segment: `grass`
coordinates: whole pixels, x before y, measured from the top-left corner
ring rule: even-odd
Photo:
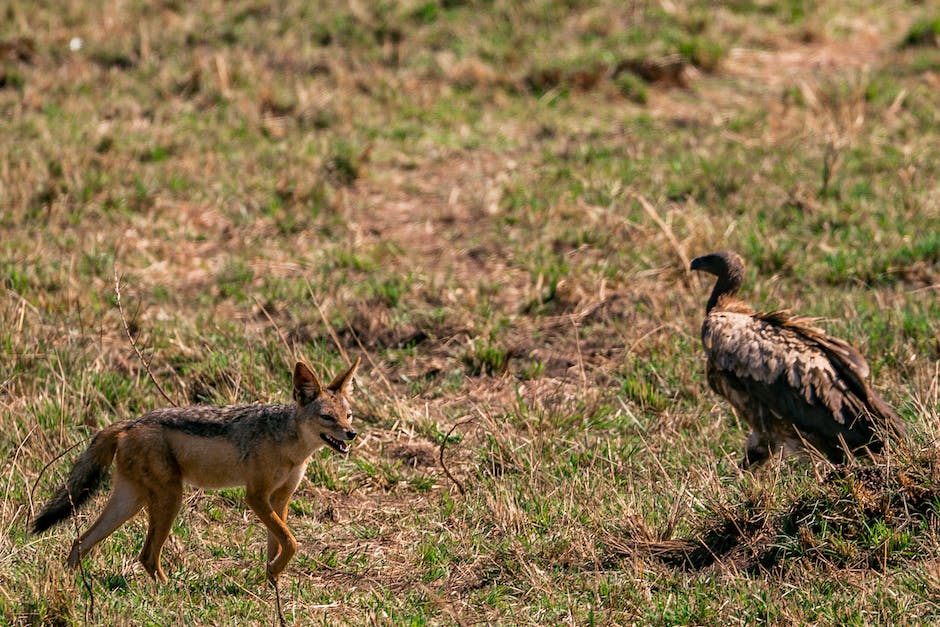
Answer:
[[[304,359],[325,377],[347,364],[344,355],[364,354],[352,407],[362,438],[348,458],[318,451],[291,507],[290,525],[301,545],[280,584],[287,620],[297,624],[573,624],[931,623],[940,615],[934,460],[940,359],[938,154],[936,14],[920,3],[684,2],[679,3],[412,1],[376,4],[213,2],[9,4],[0,23],[0,313],[0,443],[6,487],[0,505],[0,624],[224,624],[273,620],[273,593],[263,582],[264,531],[236,490],[190,491],[163,556],[170,584],[155,587],[135,561],[146,529],[141,516],[104,541],[76,574],[63,569],[66,547],[101,507],[101,496],[77,520],[35,539],[25,526],[97,427],[165,404],[127,342],[113,292],[117,269],[129,325],[167,394],[185,403],[288,402],[293,359]],[[739,251],[748,263],[744,295],[760,310],[785,306],[814,317],[868,355],[876,387],[912,427],[886,468],[831,469],[795,459],[750,476],[736,469],[746,432],[706,383],[698,335],[709,283],[686,272],[686,258],[727,247]],[[445,462],[464,492],[445,475],[437,457],[446,439]]]

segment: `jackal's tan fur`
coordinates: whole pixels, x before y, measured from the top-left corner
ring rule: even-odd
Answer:
[[[268,529],[266,575],[274,582],[297,550],[297,542],[286,525],[289,501],[303,477],[311,454],[325,443],[341,453],[348,453],[348,442],[356,437],[346,392],[360,362],[359,358],[324,388],[310,368],[298,361],[293,372],[293,405],[200,406],[159,409],[133,420],[117,423],[100,431],[77,461],[66,480],[32,524],[36,534],[69,517],[96,490],[113,459],[115,467],[110,499],[95,523],[73,543],[67,562],[73,568],[95,546],[143,508],[147,510],[149,525],[140,560],[149,574],[162,583],[168,580],[160,564],[160,554],[181,505],[184,483],[205,488],[246,486],[246,502]]]

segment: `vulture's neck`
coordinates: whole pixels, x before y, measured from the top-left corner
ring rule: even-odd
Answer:
[[[707,303],[706,310],[706,314],[710,313],[715,306],[719,304],[719,300],[726,301],[731,300],[733,296],[737,293],[741,285],[741,277],[735,274],[725,273],[718,277]]]

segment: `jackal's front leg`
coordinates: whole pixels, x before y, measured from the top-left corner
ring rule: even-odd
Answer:
[[[271,581],[275,581],[296,552],[297,548],[297,542],[283,520],[274,510],[271,505],[269,496],[259,492],[247,492],[245,501],[261,520],[268,530],[269,534],[269,557],[266,567],[266,576]],[[270,558],[271,548],[271,535],[279,547],[274,559]]]
[[[305,465],[294,469],[281,486],[276,489],[269,497],[270,505],[274,512],[286,526],[288,517],[290,500],[297,488],[304,475]],[[268,563],[273,563],[278,556],[281,546],[275,533],[269,529],[268,533],[267,554]]]

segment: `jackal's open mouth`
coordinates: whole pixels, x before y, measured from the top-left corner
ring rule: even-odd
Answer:
[[[349,447],[347,443],[339,440],[325,433],[321,433],[320,436],[330,447],[337,451],[341,453],[348,454],[349,450]]]

